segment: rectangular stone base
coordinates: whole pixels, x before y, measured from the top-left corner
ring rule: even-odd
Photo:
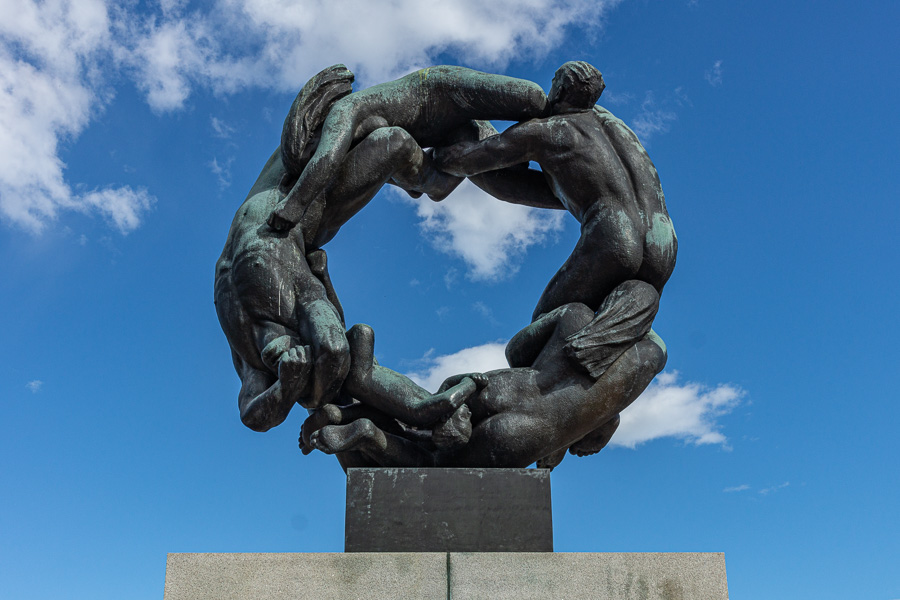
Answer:
[[[553,552],[550,472],[544,469],[414,468],[352,468],[348,470],[345,530],[345,552]]]
[[[471,599],[510,600],[579,598],[602,600],[728,600],[724,557],[723,553],[346,553],[342,554],[168,554],[164,600],[348,600],[353,599],[382,600],[407,598],[418,600],[467,600]]]

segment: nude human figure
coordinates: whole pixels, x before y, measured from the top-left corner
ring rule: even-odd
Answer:
[[[335,98],[349,93],[352,74],[340,65],[322,71],[305,86],[286,121],[282,146],[272,154],[235,216],[216,270],[215,292],[217,315],[232,349],[233,362],[242,382],[239,405],[242,421],[253,430],[264,431],[284,421],[295,402],[312,409],[336,399],[351,364],[340,304],[329,280],[325,252],[319,249],[389,181],[413,193],[428,193],[434,190],[433,172],[428,172],[425,153],[406,131],[395,127],[380,128],[367,136],[348,153],[337,167],[334,179],[321,195],[324,200],[317,211],[307,212],[300,226],[288,232],[272,231],[264,222],[288,192],[285,181],[293,181],[315,151],[322,122]],[[297,141],[297,131],[305,128],[301,139]],[[443,180],[459,180],[443,173]]]
[[[546,115],[548,110],[547,97],[538,85],[528,81],[451,66],[439,66],[420,70],[395,81],[379,84],[343,97],[335,103],[325,122],[318,148],[286,197],[271,214],[267,222],[273,229],[286,230],[294,226],[336,177],[338,168],[354,144],[379,128],[395,126],[404,129],[423,147],[431,147],[447,143],[447,134],[476,119],[522,120]],[[458,181],[435,181],[435,189],[428,195],[439,201],[453,190]]]
[[[660,294],[673,269],[677,251],[677,242],[655,167],[634,133],[621,121],[595,103],[605,86],[598,70],[584,62],[565,63],[555,74],[549,97],[552,115],[514,125],[502,133],[476,142],[464,141],[450,147],[435,149],[434,158],[438,168],[458,176],[470,176],[533,161],[540,165],[545,183],[557,199],[581,222],[581,236],[572,254],[548,284],[534,311],[534,319],[563,305],[574,302],[582,303],[595,310],[611,290],[624,281],[635,279],[650,283]],[[541,177],[533,171],[520,170],[536,184]],[[516,197],[503,197],[506,201],[516,202]]]
[[[359,452],[381,466],[502,467],[524,467],[538,460],[552,469],[567,451],[579,455],[591,454],[607,443],[618,423],[617,414],[635,400],[666,363],[665,345],[649,328],[658,306],[658,293],[647,283],[632,280],[623,284],[600,309],[601,317],[614,321],[625,312],[627,317],[620,344],[608,338],[598,341],[598,351],[606,357],[602,369],[582,362],[571,345],[596,317],[594,311],[581,303],[571,303],[545,314],[515,336],[507,348],[509,362],[529,365],[479,374],[463,374],[447,380],[445,386],[459,381],[481,379],[478,391],[470,396],[459,410],[470,410],[471,436],[463,446],[431,449],[403,436],[388,432],[366,417],[353,420],[340,417],[340,409],[334,409],[334,424],[316,423],[307,434],[310,446],[329,453],[350,451]],[[601,329],[587,328],[593,337]],[[359,398],[365,403],[365,390],[360,390]]]

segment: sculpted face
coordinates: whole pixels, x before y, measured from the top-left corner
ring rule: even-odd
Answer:
[[[552,108],[555,109],[560,102],[565,100],[565,93],[566,89],[571,83],[571,79],[566,72],[564,68],[560,68],[556,72],[553,78],[550,91],[548,95],[548,100]]]

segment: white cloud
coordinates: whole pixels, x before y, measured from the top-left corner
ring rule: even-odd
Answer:
[[[208,165],[213,174],[216,175],[219,187],[223,189],[227,187],[231,184],[231,167],[235,157],[229,157],[224,165],[220,165],[217,159],[215,157]]]
[[[102,215],[123,234],[127,234],[135,229],[140,225],[142,214],[151,208],[155,202],[155,198],[149,195],[145,189],[132,190],[129,186],[92,191],[83,195],[79,200],[79,204],[86,209],[97,211]]]
[[[715,419],[726,414],[736,407],[744,395],[743,390],[731,385],[721,384],[711,389],[696,383],[689,382],[679,386],[677,370],[660,374],[633,404],[621,413],[621,423],[610,444],[633,448],[650,440],[667,437],[674,437],[696,445],[707,444],[725,444],[726,438],[720,431]]]
[[[495,317],[491,308],[481,301],[477,301],[472,304],[472,309],[484,318],[489,323],[494,326],[499,325],[499,321]]]
[[[153,199],[146,192],[108,187],[85,194],[74,193],[64,174],[66,166],[60,156],[60,144],[75,139],[112,98],[110,80],[123,71],[133,78],[155,112],[181,109],[199,85],[222,95],[251,87],[296,91],[309,76],[328,65],[342,61],[358,73],[360,84],[369,85],[433,63],[436,57],[447,52],[478,68],[501,69],[513,58],[539,58],[560,44],[570,26],[599,29],[603,15],[621,0],[462,0],[450,3],[433,0],[395,0],[389,4],[358,0],[298,3],[293,0],[216,0],[202,9],[189,10],[187,0],[159,0],[155,4],[116,3],[106,0],[6,0],[0,4],[0,217],[37,233],[66,210],[99,211],[123,232],[136,228]],[[498,266],[496,255],[477,261],[477,276],[493,277]]]
[[[765,488],[759,490],[759,494],[764,495],[774,492],[787,487],[790,485],[790,482],[784,482],[784,483]]]
[[[540,243],[563,229],[565,212],[532,208],[499,201],[482,191],[469,181],[465,181],[445,201],[436,204],[424,196],[414,200],[397,189],[397,194],[416,206],[417,215],[422,219],[421,226],[423,233],[439,250],[461,258],[469,266],[471,279],[490,280],[500,279],[516,272],[518,268],[515,262],[530,246]]]
[[[211,117],[210,121],[215,137],[225,139],[229,138],[234,134],[235,130],[234,128],[223,121],[215,117]]]
[[[654,94],[648,90],[641,105],[641,111],[632,121],[630,125],[633,130],[643,142],[647,141],[654,135],[658,133],[664,133],[668,131],[670,123],[677,119],[677,115],[673,112],[660,107],[656,103]]]
[[[34,394],[38,393],[41,389],[43,385],[43,381],[39,380],[32,380],[26,384],[26,388]]]
[[[717,60],[710,69],[705,72],[705,78],[711,86],[716,87],[722,84],[723,80],[723,70],[722,68],[723,60]]]
[[[0,216],[33,232],[39,232],[63,210],[99,212],[123,232],[130,231],[139,224],[141,214],[153,201],[145,191],[134,191],[129,188],[96,190],[80,194],[74,192],[64,176],[65,165],[58,155],[61,142],[73,139],[86,127],[91,117],[102,108],[109,96],[100,74],[108,65],[112,46],[109,17],[105,4],[99,0],[50,0],[40,3],[27,0],[13,0],[0,4]]]
[[[207,85],[218,91],[228,92],[252,85],[293,91],[322,67],[339,62],[347,64],[366,83],[381,81],[432,63],[435,56],[448,51],[470,64],[495,68],[504,66],[513,58],[542,56],[562,41],[565,31],[573,25],[598,28],[603,14],[621,0],[495,0],[489,3],[473,0],[444,1],[395,0],[389,4],[358,0],[298,3],[292,0],[220,0],[205,10],[185,11],[183,3],[167,0],[162,14],[132,22],[131,29],[137,39],[132,62],[150,104],[160,111],[182,106],[194,84]]]
[[[430,391],[435,392],[446,378],[452,375],[473,372],[484,372],[508,367],[505,355],[506,342],[494,342],[464,349],[449,355],[433,356],[431,350],[421,359],[424,364],[421,370],[406,374],[417,384]]]
[[[728,493],[739,492],[749,490],[750,486],[747,484],[740,485],[723,489],[723,492]]]

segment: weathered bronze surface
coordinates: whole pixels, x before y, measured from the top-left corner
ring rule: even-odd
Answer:
[[[282,423],[296,403],[312,411],[299,436],[303,453],[318,450],[337,455],[343,467],[524,467],[533,463],[552,470],[568,452],[583,457],[604,448],[618,427],[619,415],[666,365],[666,345],[651,329],[663,287],[674,269],[677,242],[654,165],[631,129],[596,103],[605,86],[600,72],[585,62],[569,62],[558,69],[548,96],[533,82],[451,66],[434,67],[351,94],[353,75],[341,64],[322,70],[303,87],[286,118],[281,141],[238,211],[216,268],[215,305],[242,383],[239,399],[241,420],[260,432]],[[329,278],[324,245],[387,183],[438,202],[447,198],[465,176],[499,200],[542,208],[569,210],[583,226],[574,252],[548,284],[535,309],[533,321],[512,338],[506,350],[510,369],[450,376],[435,395],[374,360],[374,331],[361,323],[346,330],[342,308]],[[489,119],[518,121],[503,133],[497,133]]]

